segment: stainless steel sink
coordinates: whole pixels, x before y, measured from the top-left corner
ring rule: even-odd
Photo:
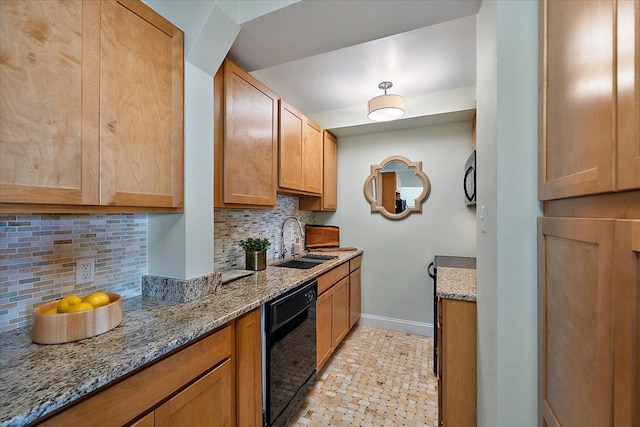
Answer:
[[[302,257],[287,261],[276,264],[274,265],[277,267],[291,268],[298,269],[309,269],[321,264],[329,260],[338,258],[337,256],[325,255],[307,255]]]

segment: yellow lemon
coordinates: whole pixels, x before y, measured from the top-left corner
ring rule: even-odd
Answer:
[[[94,308],[96,308],[109,304],[110,300],[108,295],[99,291],[88,296],[84,299],[84,302],[91,304]]]
[[[46,315],[53,315],[58,313],[57,308],[55,307],[50,309],[43,313]]]
[[[83,301],[82,300],[81,298],[75,295],[71,295],[63,298],[59,301],[56,308],[59,313],[64,313],[69,312],[70,308],[75,305],[79,304]]]
[[[81,302],[81,303],[74,305],[69,308],[68,313],[80,312],[81,311],[92,310],[95,308],[90,304],[85,302]]]

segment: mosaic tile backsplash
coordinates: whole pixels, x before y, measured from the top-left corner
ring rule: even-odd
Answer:
[[[266,237],[272,243],[267,252],[267,259],[279,258],[281,250],[281,228],[284,220],[289,216],[293,216],[300,220],[304,229],[305,224],[314,223],[315,217],[314,212],[298,210],[298,198],[293,196],[278,195],[276,209],[214,209],[214,270],[219,271],[245,268],[245,259],[244,250],[239,246],[238,241],[251,237]],[[305,241],[301,238],[297,223],[290,219],[286,224],[284,230],[285,247],[287,251],[287,255],[291,255],[292,245],[298,238],[303,246]]]
[[[141,294],[141,278],[147,271],[147,214],[105,214],[101,215],[0,215],[0,332],[29,325],[33,308],[69,294],[87,294],[99,289],[129,297]],[[75,260],[79,258],[95,258],[95,281],[89,284],[75,285]]]

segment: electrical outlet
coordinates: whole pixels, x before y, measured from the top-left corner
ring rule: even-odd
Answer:
[[[76,284],[85,284],[94,282],[95,266],[95,259],[91,258],[84,259],[76,259]]]

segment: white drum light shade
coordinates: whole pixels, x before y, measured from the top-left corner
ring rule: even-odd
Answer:
[[[368,103],[368,118],[373,121],[389,121],[397,119],[403,116],[405,112],[404,109],[404,99],[401,95],[386,94],[372,98]]]

